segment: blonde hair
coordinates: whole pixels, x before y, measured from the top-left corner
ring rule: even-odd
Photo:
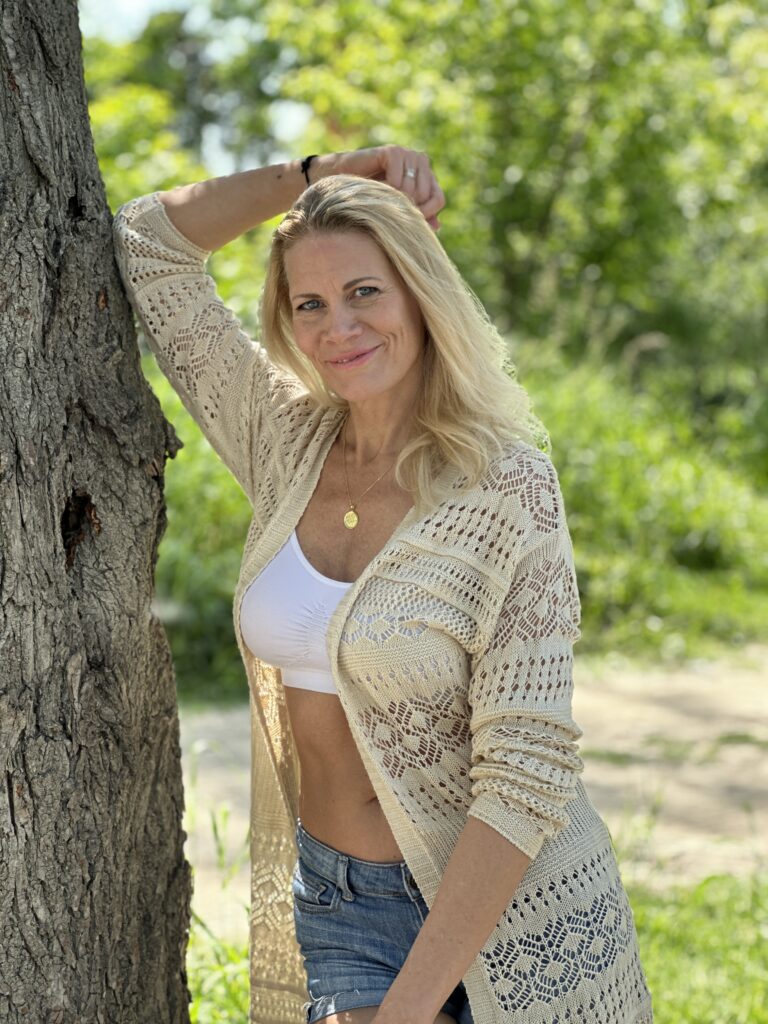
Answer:
[[[507,356],[505,344],[476,295],[468,286],[420,212],[408,197],[387,184],[350,175],[324,177],[305,190],[274,232],[260,308],[264,344],[272,361],[297,376],[320,406],[341,409],[349,404],[327,388],[320,374],[295,343],[284,256],[287,250],[299,240],[317,233],[362,232],[374,240],[393,265],[419,305],[428,334],[423,361],[423,386],[414,414],[415,435],[402,448],[395,465],[395,480],[412,495],[419,512],[435,507],[444,497],[435,478],[446,463],[452,463],[467,478],[465,487],[472,487],[483,477],[493,456],[502,453],[508,443],[520,438],[537,447],[548,446],[546,433],[532,412],[528,392],[514,377],[516,369]]]

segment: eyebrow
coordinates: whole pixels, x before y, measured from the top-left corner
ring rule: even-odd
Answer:
[[[384,280],[374,276],[369,275],[356,278],[348,282],[343,286],[343,290],[347,290],[360,283],[363,281],[370,280],[382,281]],[[316,293],[298,293],[291,296],[290,297],[292,301],[301,298],[321,298],[321,296]]]

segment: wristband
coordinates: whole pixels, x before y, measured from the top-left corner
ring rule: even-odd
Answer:
[[[311,184],[308,173],[309,166],[311,162],[318,154],[313,154],[303,159],[301,163],[301,171],[304,175],[308,186]]]

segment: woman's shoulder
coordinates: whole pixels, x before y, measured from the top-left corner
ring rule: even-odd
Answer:
[[[551,455],[546,451],[524,440],[518,440],[506,447],[505,451],[491,460],[482,485],[486,494],[492,495],[514,514],[518,514],[521,526],[530,539],[532,535],[548,535],[560,529],[565,524],[565,508],[559,476]]]
[[[550,534],[561,528],[565,519],[564,503],[557,470],[549,453],[524,440],[518,439],[504,445],[503,450],[490,457],[486,470],[474,485],[467,487],[465,476],[453,480],[453,493],[443,505],[443,518],[452,517],[461,520],[461,538],[474,544],[478,526],[482,524],[483,547],[492,536],[496,544],[526,547],[544,534]]]
[[[516,493],[525,482],[542,478],[550,478],[558,476],[553,461],[548,452],[523,439],[516,439],[505,444],[501,452],[493,455],[489,460],[487,470],[480,483],[483,488],[503,493]]]
[[[507,444],[489,460],[486,470],[475,484],[468,485],[467,478],[454,470],[449,471],[448,493],[438,506],[412,523],[403,538],[405,551],[412,560],[414,548],[418,550],[419,565],[430,566],[428,571],[436,578],[448,577],[457,584],[467,579],[474,580],[475,596],[495,592],[497,598],[507,590],[511,574],[521,558],[559,531],[564,521],[563,505],[556,470],[548,453],[522,439]]]
[[[512,505],[519,504],[526,508],[533,501],[541,501],[543,494],[559,494],[560,489],[557,471],[550,454],[521,438],[506,442],[501,451],[490,456],[484,474],[472,485],[467,487],[467,479],[464,475],[454,477],[453,488],[465,496],[467,500],[497,504],[504,499],[509,499]]]

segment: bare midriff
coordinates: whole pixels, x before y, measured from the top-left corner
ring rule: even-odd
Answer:
[[[305,829],[322,842],[353,857],[380,862],[396,862],[404,859],[378,800],[359,753],[338,694],[291,687],[285,687],[286,702],[301,769],[299,816]],[[368,493],[358,508],[360,519],[355,529],[347,529],[342,520],[348,504],[338,439],[327,457],[317,486],[296,528],[298,542],[307,560],[321,574],[335,580],[354,582],[385,544],[413,504],[410,496],[387,477]]]
[[[301,768],[299,814],[303,827],[313,836],[332,848],[361,859],[382,862],[396,862],[404,859],[380,805],[356,746],[338,695],[286,686],[285,691],[290,720]]]

